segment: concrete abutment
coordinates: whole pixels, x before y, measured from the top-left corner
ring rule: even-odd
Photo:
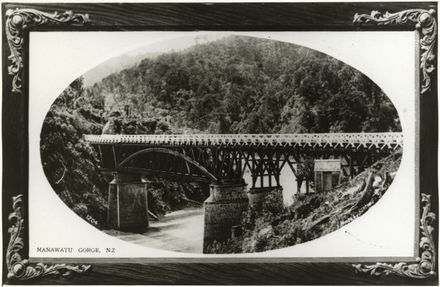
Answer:
[[[235,182],[217,183],[210,185],[210,196],[204,203],[204,251],[208,245],[214,241],[221,242],[226,240],[232,237],[232,228],[240,224],[241,215],[243,211],[247,210],[249,202],[246,192],[246,185],[243,180]]]
[[[148,225],[147,187],[146,184],[139,175],[129,174],[115,174],[114,180],[109,184],[108,199],[108,207],[107,222],[109,228],[123,231],[139,233],[143,233],[147,231]]]

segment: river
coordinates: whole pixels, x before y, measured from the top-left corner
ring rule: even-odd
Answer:
[[[202,253],[203,249],[203,238],[204,218],[203,207],[199,208],[188,208],[181,210],[168,213],[158,221],[150,219],[148,231],[142,234],[131,233],[112,230],[104,231],[108,234],[116,237],[122,240],[148,247],[179,252],[196,253]],[[280,183],[283,188],[283,201],[285,206],[291,205],[294,200],[294,195],[297,191],[297,187],[294,174],[289,167],[284,167],[281,172]],[[250,173],[246,172],[243,178],[250,188],[252,183]],[[305,184],[302,184],[301,192],[305,193]]]
[[[150,220],[150,224],[147,232],[142,234],[131,233],[112,230],[104,231],[108,234],[116,237],[122,240],[126,241],[147,247],[180,252],[197,253],[202,253],[203,249],[203,229],[204,225],[203,208],[190,208],[168,213],[159,222]]]

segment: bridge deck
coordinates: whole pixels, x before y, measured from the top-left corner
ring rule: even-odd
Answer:
[[[209,146],[251,146],[298,147],[343,148],[381,148],[395,149],[403,146],[403,133],[326,133],[304,134],[197,134],[175,135],[148,135],[144,134],[128,135],[85,135],[85,140],[93,144],[135,144],[158,145],[174,145]]]

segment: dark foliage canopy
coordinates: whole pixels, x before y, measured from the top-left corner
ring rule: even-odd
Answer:
[[[251,37],[230,36],[213,42],[196,45],[183,51],[166,53],[154,58],[147,58],[136,66],[108,76],[90,89],[92,97],[108,109],[117,109],[123,103],[131,108],[131,114],[144,118],[151,117],[165,119],[171,123],[173,132],[192,131],[216,133],[308,133],[331,132],[383,132],[400,130],[400,122],[395,108],[379,87],[366,76],[349,66],[331,57],[313,50],[293,44]]]
[[[64,202],[82,217],[90,215],[98,221],[100,229],[105,227],[107,179],[98,173],[97,153],[81,137],[85,134],[100,134],[104,129],[111,133],[144,134],[179,133],[301,133],[338,132],[373,132],[400,131],[400,122],[395,108],[377,85],[364,75],[344,63],[321,53],[292,44],[250,37],[231,36],[210,43],[198,44],[183,51],[167,53],[153,58],[146,58],[134,67],[112,74],[93,86],[84,88],[82,78],[75,80],[55,101],[45,119],[41,134],[41,153],[43,168],[51,185]],[[189,198],[201,202],[206,196],[207,187],[191,184],[180,185],[162,180],[152,179],[149,206],[158,214],[185,206]],[[303,178],[307,178],[307,166],[303,166]]]

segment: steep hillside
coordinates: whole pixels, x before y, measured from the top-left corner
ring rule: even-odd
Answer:
[[[164,53],[152,59],[146,58],[138,65],[110,75],[89,89],[91,95],[103,102],[110,102],[106,109],[117,109],[117,103],[124,103],[130,106],[131,114],[141,117],[166,118],[170,123],[172,132],[182,132],[188,129],[197,132],[224,133],[266,133],[319,132],[400,131],[400,124],[396,111],[391,103],[378,86],[365,76],[349,66],[324,54],[294,44],[241,36],[230,36],[210,43],[200,44],[179,52]]]
[[[51,185],[64,202],[81,216],[92,215],[100,228],[105,224],[107,179],[98,173],[99,163],[95,152],[81,137],[85,134],[116,133],[121,134],[206,133],[296,133],[319,132],[363,132],[400,131],[400,123],[396,110],[378,86],[365,76],[342,62],[312,50],[292,44],[250,37],[230,36],[213,42],[198,44],[179,52],[164,53],[153,58],[143,59],[139,64],[112,74],[90,87],[85,87],[81,78],[74,81],[55,101],[45,119],[41,134],[41,154],[44,170]],[[174,182],[152,179],[156,190],[151,193],[157,202],[150,205],[159,214],[185,206],[186,196],[193,196],[193,200],[200,201],[206,194],[207,187],[182,184],[183,188]]]
[[[83,140],[83,134],[98,133],[102,129],[104,121],[101,117],[99,110],[85,107],[74,108],[74,102],[83,93],[81,80],[75,80],[56,101],[47,114],[42,127],[40,149],[43,169],[49,182],[54,190],[66,204],[70,208],[83,218],[90,216],[98,222],[97,227],[103,227],[106,221],[106,192],[107,188],[106,179],[99,173],[98,168],[97,154],[93,148]]]
[[[284,208],[282,204],[282,196],[280,191],[276,191],[266,197],[261,211],[257,211],[251,208],[244,214],[242,220],[243,236],[221,243],[215,242],[207,248],[207,253],[237,253],[258,252],[286,247],[315,239],[334,231],[365,213],[370,207],[380,199],[390,185],[399,167],[402,153],[399,151],[378,162],[349,181],[326,193],[316,193],[298,196],[294,204],[288,208]]]
[[[93,106],[93,98],[85,96],[87,92],[83,86],[82,79],[79,78],[63,91],[51,107],[45,118],[40,135],[40,149],[43,169],[48,181],[54,190],[67,206],[80,216],[101,229],[106,228],[107,204],[107,196],[108,184],[112,179],[111,175],[104,176],[99,170],[99,161],[97,153],[83,138],[83,134],[101,134],[105,124],[113,115]],[[177,210],[189,206],[193,206],[195,202],[202,202],[208,196],[209,190],[207,186],[195,183],[187,183],[179,184],[165,179],[149,178],[148,190],[149,194],[149,210],[160,217],[168,211]],[[168,132],[168,127],[165,123],[151,119],[118,118],[119,132],[128,133],[159,133]]]

